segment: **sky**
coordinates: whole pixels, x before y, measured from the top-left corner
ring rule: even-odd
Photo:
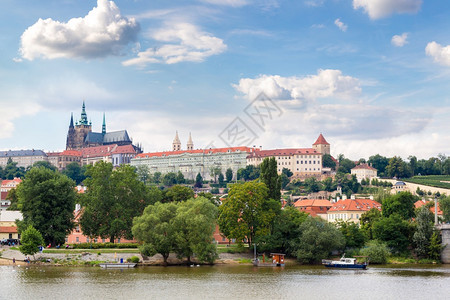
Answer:
[[[177,130],[184,149],[191,132],[195,148],[235,146],[256,146],[265,149],[310,147],[321,132],[331,145],[331,155],[342,154],[351,159],[367,158],[374,155],[428,158],[441,153],[449,155],[450,135],[450,1],[394,0],[155,0],[151,1],[139,0],[1,0],[0,17],[0,149],[42,149],[46,151],[64,150],[71,113],[79,120],[83,100],[94,131],[101,132],[103,112],[106,116],[107,131],[127,129],[134,142],[142,144],[145,152],[169,150]]]

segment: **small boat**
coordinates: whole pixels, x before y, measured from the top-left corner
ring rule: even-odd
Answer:
[[[136,265],[136,263],[100,263],[100,267],[105,268],[120,268],[118,269],[125,268],[134,268]]]
[[[366,270],[368,265],[368,261],[367,261],[363,263],[358,263],[356,258],[345,258],[345,252],[344,254],[340,260],[336,261],[330,260],[322,260],[322,264],[329,268],[353,269],[361,269]]]

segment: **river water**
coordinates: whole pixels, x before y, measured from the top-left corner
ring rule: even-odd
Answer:
[[[0,299],[212,299],[384,299],[450,299],[450,265],[438,266],[399,266],[381,267],[371,266],[367,271],[326,269],[322,266],[297,266],[281,268],[257,267],[239,265],[227,266],[173,267],[139,267],[134,269],[116,270],[107,270],[95,267],[36,267],[0,266]]]

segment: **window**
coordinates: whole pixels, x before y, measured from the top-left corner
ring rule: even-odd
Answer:
[[[76,242],[79,243],[79,237],[76,237]]]

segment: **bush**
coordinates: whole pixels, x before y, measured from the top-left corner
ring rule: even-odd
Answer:
[[[370,263],[377,264],[386,264],[387,262],[388,257],[390,256],[390,252],[386,244],[375,240],[367,243],[365,248],[364,248],[359,252],[363,255],[369,257]]]
[[[127,258],[127,262],[135,263],[139,263],[140,259],[138,258],[140,257],[134,256]]]

